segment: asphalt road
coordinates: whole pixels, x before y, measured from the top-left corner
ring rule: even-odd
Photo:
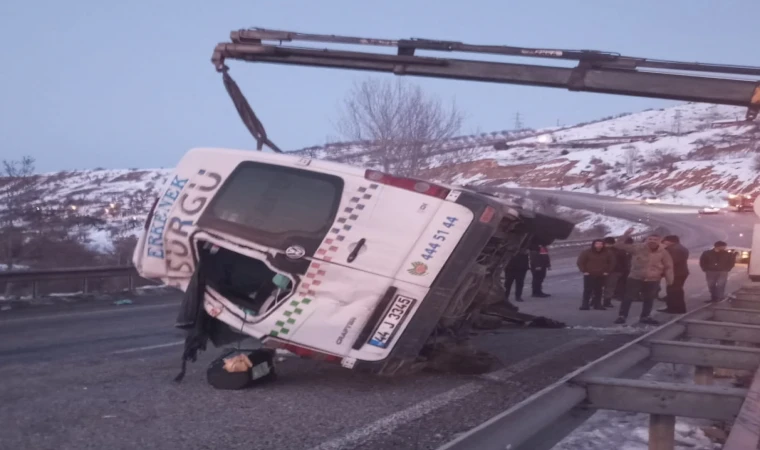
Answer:
[[[529,299],[521,305],[526,312],[538,312],[567,322],[572,328],[559,330],[507,329],[477,335],[476,344],[499,357],[502,365],[483,377],[427,374],[395,379],[382,379],[360,375],[336,366],[288,357],[278,364],[279,379],[271,384],[240,392],[216,391],[205,383],[205,367],[219,350],[209,349],[190,368],[181,385],[171,381],[179,369],[181,335],[172,329],[178,298],[169,297],[140,297],[132,305],[92,304],[63,308],[0,312],[0,449],[263,449],[432,449],[486,420],[566,374],[630,340],[647,328],[613,326],[615,311],[578,311],[581,281],[570,258],[556,259],[545,288],[554,295],[548,299]],[[702,218],[665,207],[647,208],[653,218],[667,222],[689,245],[698,247],[717,238],[743,239],[738,234],[748,235],[755,216]],[[695,272],[687,286],[692,308],[705,299],[701,275]],[[642,207],[596,198],[617,214],[638,214]],[[591,199],[574,197],[568,201],[581,201],[588,209]],[[743,276],[738,271],[731,282],[739,283]]]

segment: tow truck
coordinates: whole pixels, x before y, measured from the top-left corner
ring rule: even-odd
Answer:
[[[399,76],[413,76],[557,88],[573,91],[611,94],[738,106],[747,108],[745,121],[755,120],[760,110],[760,67],[683,62],[624,56],[615,52],[468,44],[463,42],[414,38],[410,39],[390,39],[306,33],[258,28],[233,31],[228,42],[219,43],[214,50],[211,60],[244,124],[256,141],[256,149],[262,151],[266,147],[276,153],[284,152],[268,136],[264,127],[230,73],[228,60],[389,73]],[[462,344],[460,330],[491,314],[526,324],[537,322],[537,317],[519,313],[516,307],[504,304],[505,294],[498,277],[511,258],[530,244],[530,233],[523,231],[522,239],[504,240],[504,233],[512,233],[517,224],[530,222],[529,214],[519,210],[504,226],[489,228],[486,235],[476,239],[479,247],[469,252],[471,260],[445,262],[462,268],[449,280],[451,296],[437,299],[441,304],[433,308],[420,309],[396,338],[405,352],[392,363],[374,364],[377,373],[396,374],[401,366],[410,367],[416,358],[431,357],[430,346],[440,336],[457,335],[456,342]],[[277,338],[263,336],[262,344],[299,351],[299,355],[341,361],[344,367],[353,368],[355,363],[321,348],[319,343],[293,343],[281,334]],[[448,56],[452,52],[468,55],[484,55],[577,62],[575,68]],[[182,361],[194,360],[196,351],[205,348],[206,336],[189,333]],[[191,311],[183,305],[185,317],[191,316],[185,326],[205,316],[202,308]],[[155,229],[156,214],[146,222],[146,235]],[[451,297],[463,290],[466,283],[467,303]],[[324,47],[290,45],[294,42],[328,45]],[[382,299],[376,307],[377,318],[389,312],[381,310]],[[218,307],[206,298],[205,311]],[[372,324],[356,324],[360,329],[372,331]],[[138,266],[140,273],[150,277],[153,273]],[[446,315],[456,308],[456,321]],[[483,194],[471,191],[461,196],[475,196]],[[340,326],[326,331],[341,334]],[[345,50],[346,45],[361,47],[355,50]],[[190,291],[186,279],[181,286]],[[172,199],[181,195],[174,189]],[[166,220],[167,215],[162,212],[159,219]],[[165,238],[152,236],[155,242]],[[202,203],[198,214],[204,215]],[[483,196],[483,202],[494,202]],[[362,250],[360,242],[354,250]],[[455,355],[452,365],[458,365]]]

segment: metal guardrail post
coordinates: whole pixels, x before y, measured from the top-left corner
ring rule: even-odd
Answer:
[[[700,385],[711,385],[713,382],[714,368],[709,366],[696,366],[695,371],[695,384]]]
[[[135,281],[134,277],[132,273],[131,272],[128,276],[128,291],[130,292],[134,292],[135,290]]]
[[[32,283],[32,298],[37,299],[35,298],[39,298],[39,284],[37,280],[34,280]]]
[[[675,426],[676,420],[675,416],[671,415],[651,414],[649,421],[649,450],[673,450],[675,445]]]

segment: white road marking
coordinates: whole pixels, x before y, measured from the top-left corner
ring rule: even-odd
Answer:
[[[473,381],[435,396],[373,422],[340,437],[325,442],[309,450],[341,450],[353,448],[378,435],[390,433],[398,427],[412,422],[440,408],[474,394],[490,384],[480,381]],[[483,380],[503,382],[507,381],[523,372],[531,369],[573,349],[592,342],[598,339],[598,337],[589,337],[574,340],[542,353],[528,358],[508,367],[480,376]]]
[[[111,309],[98,310],[94,311],[85,311],[76,313],[52,314],[41,316],[36,316],[20,318],[0,320],[0,324],[34,322],[48,320],[53,320],[77,317],[102,315],[123,313],[124,312],[131,312],[165,308],[172,307],[177,307],[179,303],[163,303],[165,304],[127,307],[115,307]]]
[[[122,354],[150,350],[175,346],[182,345],[186,341],[182,340],[184,341],[179,341],[161,344],[132,348],[115,351],[110,354]]]

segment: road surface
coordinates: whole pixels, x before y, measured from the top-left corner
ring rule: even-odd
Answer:
[[[278,365],[280,378],[273,384],[240,392],[212,390],[205,382],[205,366],[219,350],[209,349],[190,368],[181,385],[171,381],[179,370],[181,335],[172,328],[178,301],[176,297],[140,297],[132,305],[90,304],[54,309],[45,308],[0,313],[0,448],[17,449],[266,449],[340,450],[345,449],[432,449],[482,422],[575,369],[625,343],[648,328],[612,326],[616,311],[578,311],[581,282],[570,257],[556,260],[545,289],[555,295],[548,299],[529,299],[524,304],[524,311],[538,311],[567,322],[573,327],[559,330],[507,329],[477,335],[477,345],[501,358],[502,365],[483,377],[428,374],[396,379],[377,379],[325,364],[288,357]],[[739,234],[747,236],[755,219],[749,215],[698,218],[677,208],[655,207],[647,209],[610,200],[566,196],[564,205],[577,200],[588,207],[593,200],[616,215],[650,213],[653,220],[666,222],[691,246],[702,246],[718,238],[747,243]],[[705,299],[700,274],[695,272],[687,286],[692,308]],[[731,280],[735,286],[743,277],[738,271]]]

